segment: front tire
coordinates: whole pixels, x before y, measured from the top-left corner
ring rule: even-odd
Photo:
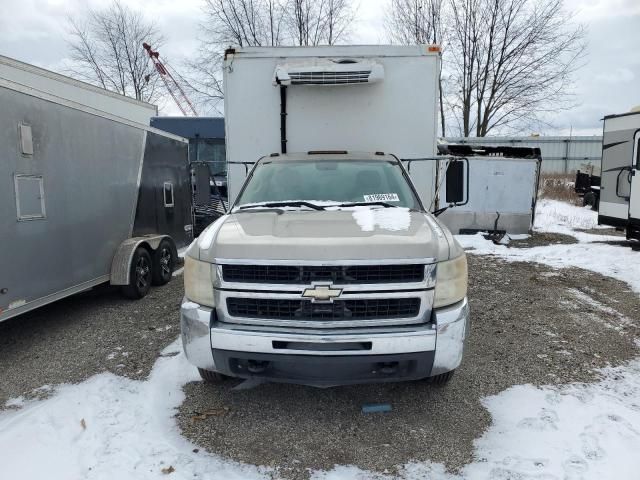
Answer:
[[[137,247],[132,258],[130,269],[129,284],[123,287],[123,292],[126,297],[133,299],[139,299],[144,297],[150,290],[152,279],[152,260],[148,251],[143,247]]]
[[[430,384],[438,386],[443,386],[447,384],[451,379],[453,376],[455,372],[455,370],[453,370],[448,372],[431,377],[428,378]]]
[[[218,372],[198,368],[198,372],[203,380],[208,383],[218,384],[226,381],[229,377]]]
[[[168,239],[164,239],[160,243],[153,255],[152,282],[155,286],[165,285],[171,280],[175,265],[176,259],[176,250],[172,242]]]

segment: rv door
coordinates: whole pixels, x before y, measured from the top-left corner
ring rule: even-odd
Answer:
[[[634,140],[633,159],[631,169],[631,184],[629,204],[629,220],[640,220],[640,130],[637,130],[634,136]]]

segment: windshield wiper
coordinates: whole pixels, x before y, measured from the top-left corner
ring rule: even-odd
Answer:
[[[347,202],[329,206],[334,207],[344,207],[365,206],[373,205],[382,206],[385,208],[397,208],[399,207],[386,202],[380,201],[373,202]]]
[[[246,205],[238,207],[239,210],[263,208],[293,207],[307,207],[314,210],[325,210],[325,206],[318,205],[311,202],[303,201],[282,201],[280,202],[273,202],[251,205]]]

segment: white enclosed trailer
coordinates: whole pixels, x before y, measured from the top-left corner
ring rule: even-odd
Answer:
[[[229,202],[233,203],[245,179],[248,167],[262,157],[272,153],[303,152],[319,150],[378,151],[392,154],[403,160],[431,158],[430,161],[413,162],[410,175],[426,208],[433,210],[436,185],[436,157],[438,81],[440,66],[439,47],[420,45],[416,46],[325,46],[305,48],[289,47],[249,47],[226,50],[224,66],[226,142],[228,164]]]
[[[514,234],[524,234],[529,232],[533,226],[542,160],[539,148],[468,145],[441,145],[442,152],[455,157],[463,157],[468,166],[469,178],[474,180],[467,182],[467,192],[463,193],[464,200],[455,207],[443,212],[440,218],[454,234],[474,233],[478,231],[489,231]],[[443,182],[439,199],[441,209],[448,206],[448,182]]]

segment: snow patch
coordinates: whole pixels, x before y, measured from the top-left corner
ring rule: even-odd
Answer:
[[[442,465],[428,462],[407,464],[400,472],[399,478],[407,480],[427,479],[431,480],[542,479],[567,479],[598,480],[604,478],[637,478],[637,472],[640,467],[640,405],[640,360],[635,360],[624,366],[603,370],[604,379],[594,384],[573,384],[555,387],[537,387],[526,385],[512,387],[501,393],[484,399],[483,404],[491,414],[493,421],[486,433],[475,442],[474,462],[464,467],[459,475],[449,474]],[[339,466],[328,472],[313,472],[312,480],[339,480],[389,479],[398,477],[366,472],[355,467]]]
[[[203,452],[193,453],[195,446],[181,436],[174,418],[177,407],[185,400],[181,385],[199,379],[196,369],[188,363],[183,354],[170,357],[161,357],[156,363],[147,381],[137,381],[107,373],[99,374],[77,385],[61,385],[56,388],[54,396],[42,401],[22,402],[18,399],[10,400],[17,405],[21,403],[23,408],[0,413],[0,451],[2,455],[2,478],[29,479],[99,479],[114,478],[126,480],[170,478],[161,471],[171,466],[175,469],[170,479],[216,478],[231,480],[269,478],[267,469],[242,465]],[[177,340],[164,351],[171,352],[181,349]]]
[[[363,207],[353,207],[353,218],[363,231],[372,231],[377,227],[387,230],[394,231],[406,230],[410,227],[411,219],[409,209],[400,207],[394,208],[387,208],[381,207],[377,208]]]
[[[512,248],[502,245],[496,245],[479,234],[475,235],[459,235],[455,237],[468,254],[489,255],[494,255],[509,261],[537,262],[556,268],[576,267],[593,271],[625,282],[635,291],[640,293],[640,252],[635,251],[628,247],[587,242],[583,242],[576,244],[558,244],[528,248]]]
[[[538,231],[561,233],[565,233],[574,229],[583,229],[608,228],[597,225],[597,212],[590,209],[590,207],[581,207],[557,200],[547,199],[541,199],[537,202],[536,209],[536,215],[534,229]]]

